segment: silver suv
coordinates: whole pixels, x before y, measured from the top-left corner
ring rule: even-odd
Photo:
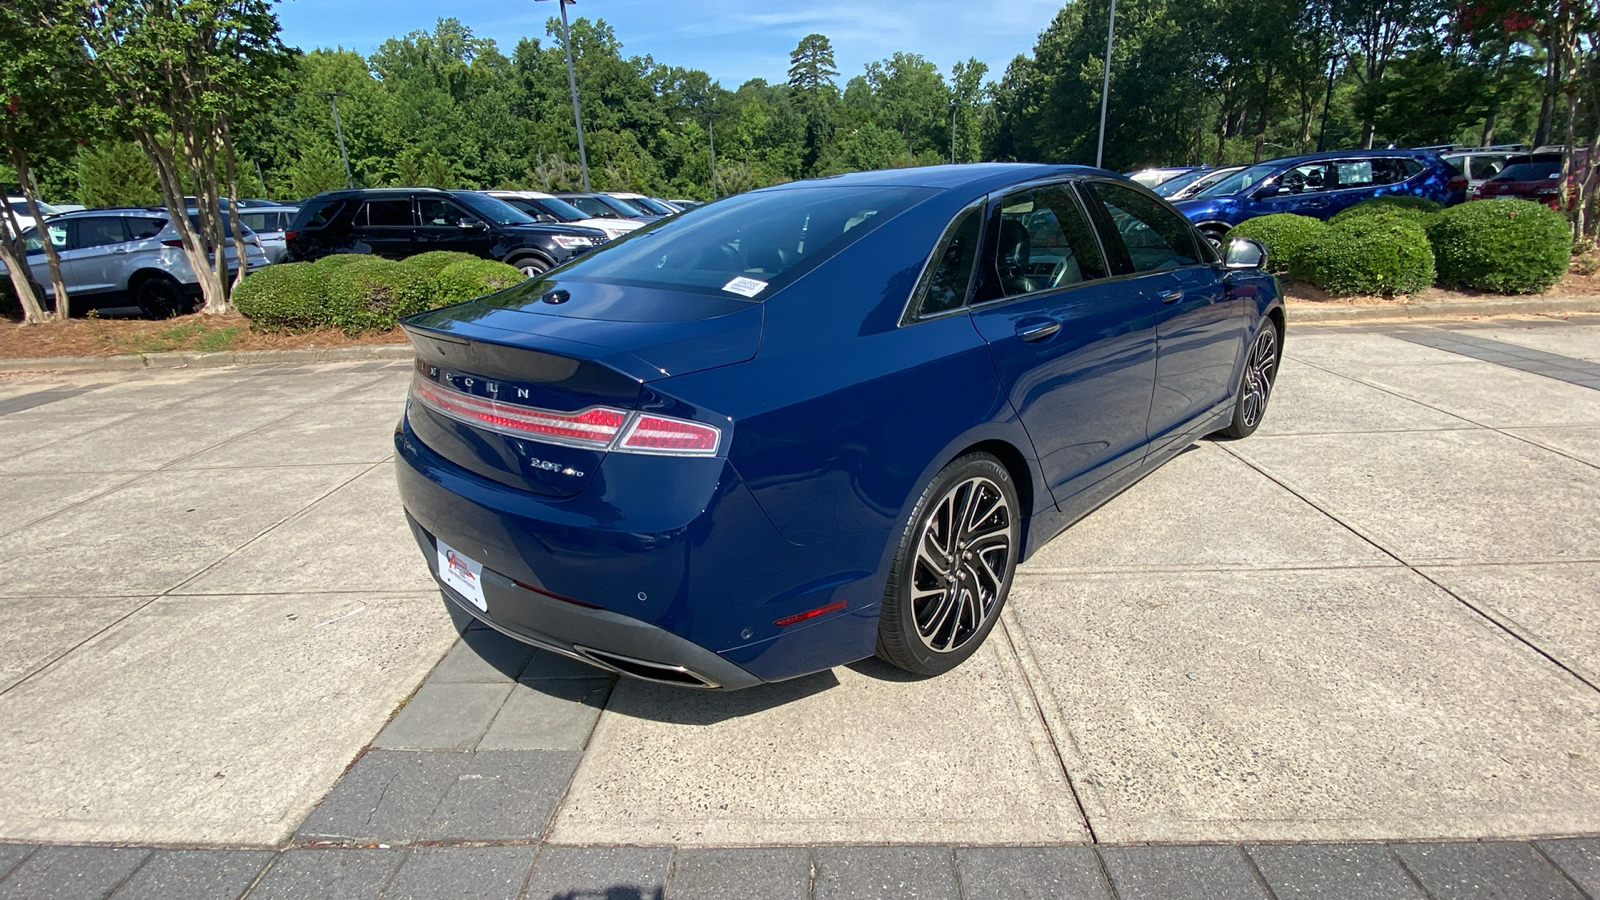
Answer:
[[[32,281],[44,289],[38,292],[53,304],[53,291],[42,240],[50,239],[60,254],[62,274],[75,313],[91,309],[106,310],[134,307],[150,318],[165,318],[192,310],[201,291],[167,212],[162,207],[88,210],[58,215],[23,233]],[[246,269],[252,271],[268,264],[258,236],[246,226]],[[237,271],[237,256],[231,239],[233,226],[224,213],[225,231],[229,238],[224,249],[230,280]],[[188,211],[191,222],[198,221],[195,210]]]
[[[299,206],[287,205],[255,206],[240,209],[240,218],[247,228],[255,232],[260,239],[264,251],[270,263],[279,263],[285,260],[287,249],[284,232],[293,221],[299,210]]]

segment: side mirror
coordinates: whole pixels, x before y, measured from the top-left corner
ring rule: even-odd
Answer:
[[[486,230],[487,226],[477,220],[465,217],[458,219],[458,227],[466,231],[479,231]]]
[[[1262,186],[1252,193],[1252,198],[1257,200],[1268,199],[1277,196],[1280,192],[1280,187],[1275,183],[1269,183]]]
[[[540,213],[535,218],[535,222],[542,224],[553,224],[558,222],[555,216],[548,213]]]
[[[1267,249],[1256,240],[1245,238],[1234,238],[1229,240],[1224,249],[1224,267],[1229,270],[1248,270],[1263,269],[1267,262]]]

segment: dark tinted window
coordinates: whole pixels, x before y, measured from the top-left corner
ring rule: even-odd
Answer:
[[[919,311],[920,315],[930,315],[960,307],[965,301],[979,242],[981,223],[981,208],[974,208],[963,213],[935,247],[934,264],[928,268],[919,285],[921,296]]]
[[[127,234],[120,217],[87,217],[73,220],[74,231],[71,240],[71,249],[84,249],[122,243],[128,240]]]
[[[535,220],[525,212],[489,195],[476,192],[458,192],[453,195],[456,200],[465,205],[479,216],[499,225],[534,224]]]
[[[819,186],[749,193],[728,198],[687,218],[675,219],[654,230],[638,232],[627,241],[609,244],[562,269],[567,277],[697,289],[710,293],[723,291],[754,298],[766,293],[768,286],[829,257],[931,193],[926,188]]]
[[[358,212],[355,222],[372,227],[404,227],[412,225],[411,202],[407,199],[368,200],[364,209]]]
[[[1470,162],[1470,178],[1484,180],[1494,178],[1504,167],[1504,159],[1492,157],[1471,157]]]
[[[586,217],[615,218],[623,218],[616,210],[594,197],[568,197],[564,199],[584,213]]]
[[[1089,193],[1099,199],[1110,216],[1126,248],[1135,272],[1146,272],[1197,264],[1199,260],[1191,228],[1184,218],[1158,201],[1131,188],[1105,182],[1090,182],[1085,185]]]
[[[1062,184],[1012,193],[1003,199],[998,237],[998,265],[1003,293],[1010,296],[1057,288],[1106,277],[1107,271],[1102,253],[1093,231],[1068,188]]]
[[[324,227],[339,215],[340,211],[346,208],[353,201],[347,200],[310,201],[301,210],[298,218],[302,221],[301,227],[315,229]]]
[[[1336,182],[1336,174],[1330,171],[1329,163],[1316,162],[1297,166],[1280,175],[1279,184],[1282,191],[1289,194],[1313,193],[1332,189]]]
[[[1201,192],[1196,196],[1229,196],[1247,191],[1253,188],[1276,171],[1280,164],[1275,162],[1270,162],[1249,167],[1228,176]]]
[[[132,240],[141,240],[153,238],[161,232],[167,224],[167,219],[148,217],[128,217],[123,220]]]
[[[419,198],[417,204],[420,221],[423,226],[456,226],[462,218],[473,218],[465,211],[447,200],[440,198]]]
[[[1519,163],[1508,166],[1497,175],[1494,180],[1503,181],[1529,181],[1560,178],[1561,165],[1558,161],[1553,163]]]

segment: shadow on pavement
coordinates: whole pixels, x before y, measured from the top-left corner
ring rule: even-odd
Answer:
[[[762,685],[738,691],[720,692],[689,689],[656,684],[624,678],[620,680],[606,708],[608,713],[670,724],[705,726],[766,711],[816,695],[839,686],[839,681],[830,670],[778,683]]]

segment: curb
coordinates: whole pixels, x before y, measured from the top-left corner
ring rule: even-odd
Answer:
[[[344,362],[378,360],[411,360],[414,355],[412,345],[402,344],[353,346],[339,348],[206,352],[170,352],[102,357],[64,357],[0,360],[0,373],[44,371],[128,371],[166,369]]]
[[[1340,306],[1315,304],[1311,301],[1287,307],[1286,311],[1289,324],[1332,324],[1401,319],[1455,319],[1505,315],[1558,314],[1600,312],[1600,297],[1574,298],[1510,298],[1490,300],[1441,301],[1397,304],[1381,306]]]

